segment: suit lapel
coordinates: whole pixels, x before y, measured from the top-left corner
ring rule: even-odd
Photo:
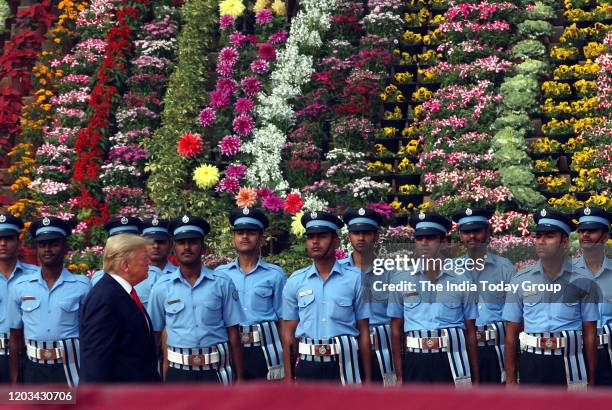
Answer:
[[[137,322],[147,331],[147,334],[151,334],[151,329],[150,325],[151,321],[145,308],[146,321],[142,314],[142,313],[132,298],[118,282],[109,275],[110,274],[105,273],[104,278],[100,280],[105,280],[109,282],[117,294],[120,295],[121,300],[126,307],[132,312],[130,316],[130,323],[134,325],[134,321],[133,316],[138,318],[134,320]]]

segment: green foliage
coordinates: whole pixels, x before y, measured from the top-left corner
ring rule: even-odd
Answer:
[[[534,126],[528,115],[524,113],[516,114],[518,113],[510,113],[506,112],[494,121],[493,128],[495,130],[501,130],[507,127],[517,131],[523,135],[534,130]]]
[[[554,8],[553,9],[552,4],[555,4],[554,0],[547,1],[549,2],[536,1],[534,4],[533,9],[527,11],[526,14],[529,19],[533,19],[546,20],[554,18],[556,15]]]
[[[5,31],[5,20],[10,17],[11,17],[11,13],[10,9],[6,0],[0,0],[0,34],[3,34]]]
[[[528,112],[532,112],[537,108],[538,104],[537,98],[539,89],[537,79],[533,76],[529,76],[520,74],[513,77],[506,79],[500,88],[500,92],[504,99],[504,106],[513,111],[519,111],[524,110]]]
[[[304,241],[304,239],[293,244],[288,250],[276,255],[271,255],[265,259],[269,262],[283,267],[289,277],[294,272],[299,269],[306,267],[312,263],[312,260],[308,258]]]
[[[541,36],[548,36],[552,35],[553,27],[549,22],[541,20],[526,20],[518,25],[518,31],[521,36],[527,38],[535,39]]]
[[[545,62],[538,60],[532,59],[528,59],[521,63],[516,66],[516,73],[524,75],[537,76],[548,73],[550,69],[549,65]]]
[[[512,52],[515,57],[527,59],[528,58],[533,58],[544,57],[546,54],[546,50],[545,46],[538,41],[533,39],[529,39],[518,42],[512,49]]]

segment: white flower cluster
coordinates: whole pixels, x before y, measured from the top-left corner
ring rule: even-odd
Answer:
[[[312,194],[308,194],[303,197],[304,203],[302,210],[306,212],[319,211],[323,210],[327,210],[329,205],[327,201],[321,199]]]
[[[259,93],[256,111],[260,125],[253,133],[253,138],[242,145],[241,150],[254,156],[253,163],[248,164],[247,179],[250,186],[268,186],[278,191],[288,190],[288,183],[284,180],[280,167],[282,159],[281,153],[287,139],[286,128],[294,121],[294,111],[291,102],[301,94],[301,87],[309,81],[313,70],[313,57],[309,53],[322,45],[321,34],[330,28],[332,11],[337,8],[337,0],[305,0],[300,2],[301,10],[293,20],[285,48],[278,52],[277,61],[271,76],[271,87],[272,91],[269,95],[263,92]]]

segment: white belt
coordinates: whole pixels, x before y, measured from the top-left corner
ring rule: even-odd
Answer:
[[[0,338],[0,349],[7,349],[8,347],[8,338]]]
[[[608,334],[599,334],[598,337],[598,345],[606,345],[610,343],[610,335]]]
[[[58,348],[45,349],[43,348],[38,348],[35,346],[26,343],[26,348],[27,354],[30,359],[37,360],[54,360],[63,359],[64,355],[64,349],[60,347]]]
[[[377,349],[379,344],[377,336],[375,332],[371,332],[370,335],[370,341],[372,349],[376,350]]]
[[[448,347],[448,337],[446,336],[426,338],[421,338],[406,336],[406,347],[416,349],[439,349]]]
[[[567,345],[567,341],[565,337],[553,337],[549,338],[543,337],[538,337],[530,335],[524,332],[520,332],[519,339],[521,348],[526,347],[532,347],[542,349],[546,349],[550,350],[554,349],[565,348]]]
[[[241,335],[241,343],[244,344],[252,344],[261,342],[261,337],[260,332],[256,330],[257,331],[249,332],[242,332]]]
[[[217,351],[211,353],[205,354],[182,354],[168,349],[167,354],[168,361],[177,364],[181,365],[196,366],[204,366],[218,363],[220,360],[219,352]]]
[[[319,356],[327,356],[338,355],[340,351],[339,347],[335,344],[311,344],[299,342],[299,354]]]
[[[482,342],[486,341],[495,340],[497,339],[497,332],[491,329],[487,330],[479,331],[476,332],[477,340],[478,342]]]

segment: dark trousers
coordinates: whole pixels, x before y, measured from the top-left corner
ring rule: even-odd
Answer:
[[[302,380],[307,381],[325,381],[339,383],[341,382],[340,375],[339,361],[323,362],[319,362],[303,360],[299,360],[295,368],[295,377],[298,381]]]
[[[9,355],[0,355],[0,384],[6,384],[10,383],[9,359]]]
[[[501,371],[495,346],[483,346],[478,348],[479,370],[479,378],[481,384],[501,384]]]
[[[382,384],[383,380],[382,373],[379,361],[375,350],[372,350],[371,357],[372,355],[372,382],[375,383]]]
[[[252,346],[250,347],[243,347],[243,375],[245,380],[267,380],[267,374],[268,372],[267,363],[261,346]]]
[[[596,376],[595,385],[600,386],[612,386],[612,365],[610,359],[609,352],[607,348],[602,349],[598,349],[597,353],[597,357]]]
[[[63,364],[40,364],[28,359],[25,360],[24,368],[23,380],[25,384],[52,384],[56,383],[63,384],[67,384],[66,376]]]
[[[212,369],[208,370],[185,370],[169,367],[167,373],[166,378],[166,382],[170,383],[193,382],[220,383],[220,381],[216,370]]]
[[[439,383],[454,384],[454,380],[452,374],[447,353],[446,352],[430,353],[424,353],[404,352],[402,361],[403,365],[403,379],[404,383],[416,382],[427,383]]]
[[[519,358],[519,365],[518,367],[520,384],[539,385],[567,385],[564,357],[561,355],[545,355],[526,352],[521,352]]]

